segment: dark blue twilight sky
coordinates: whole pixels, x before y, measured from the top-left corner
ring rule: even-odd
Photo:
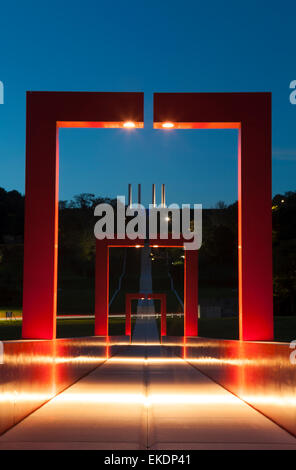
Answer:
[[[60,199],[69,199],[75,194],[83,192],[112,196],[127,193],[127,183],[142,183],[145,202],[149,202],[152,183],[167,183],[167,203],[200,203],[211,208],[219,199],[230,203],[237,199],[237,137],[235,131],[152,131],[152,92],[273,91],[273,194],[296,189],[296,107],[289,102],[289,83],[296,78],[295,36],[296,26],[296,1],[187,1],[124,1],[76,0],[22,1],[0,3],[0,78],[5,88],[5,104],[0,106],[0,186],[24,192],[25,168],[25,90],[114,91],[145,91],[145,129],[132,131],[116,130],[62,130],[60,134]]]

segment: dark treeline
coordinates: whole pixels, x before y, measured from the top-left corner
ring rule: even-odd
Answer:
[[[114,200],[86,193],[75,196],[72,201],[60,201],[59,208],[59,283],[79,279],[93,284],[94,272],[95,242],[93,231],[95,219],[93,214],[94,208],[98,203],[105,202],[115,204]],[[215,208],[203,210],[203,243],[199,257],[199,278],[201,285],[237,288],[237,203],[227,206],[223,202],[219,202]],[[274,196],[272,203],[273,229],[274,300],[275,310],[276,315],[290,315],[296,313],[296,191]],[[24,196],[17,191],[10,191],[0,188],[0,307],[21,307],[22,297],[23,250],[24,228]],[[175,270],[182,269],[181,264],[176,263]]]

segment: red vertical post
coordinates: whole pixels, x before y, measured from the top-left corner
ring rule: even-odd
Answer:
[[[31,95],[27,94],[27,124],[26,147],[26,193],[24,252],[23,314],[22,337],[36,339],[54,339],[56,335],[57,267],[58,243],[58,132],[55,121],[40,118],[41,109],[31,104]]]
[[[166,299],[166,295],[160,295],[161,307],[161,336],[166,336],[167,334],[167,317],[166,319],[167,314]]]
[[[239,279],[239,335],[241,340],[273,340],[273,291],[272,268],[272,215],[271,208],[272,202],[271,179],[271,100],[267,99],[264,108],[254,109],[254,113],[259,114],[260,122],[256,123],[255,115],[249,118],[239,131],[238,180],[238,224],[239,228],[238,239]]]
[[[184,250],[185,257],[184,276],[184,336],[197,336],[198,332],[198,250]]]
[[[125,306],[126,317],[125,328],[125,332],[126,336],[130,336],[131,334],[131,306],[132,298],[128,294],[126,295]]]
[[[95,291],[95,336],[108,336],[108,314],[109,292],[109,250],[108,245],[105,240],[96,240],[96,268]]]

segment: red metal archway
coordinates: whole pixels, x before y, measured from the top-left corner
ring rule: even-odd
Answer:
[[[239,134],[238,163],[238,200],[239,308],[240,340],[273,340],[272,252],[271,193],[271,93],[155,93],[154,98],[154,128],[163,128],[164,123],[171,122],[176,129],[237,129]],[[58,224],[58,129],[62,127],[123,127],[125,122],[132,121],[136,127],[143,127],[143,93],[35,92],[28,92],[27,97],[26,177],[24,272],[23,307],[23,338],[54,339],[56,331]],[[186,251],[185,285],[187,292],[184,308],[187,313],[185,335],[197,335],[197,321],[194,317],[197,296],[187,294],[196,290],[193,266],[197,265],[197,251]],[[96,334],[106,334],[108,293],[99,310],[96,302]],[[107,275],[108,244],[103,251],[102,264]],[[106,293],[107,276],[102,277],[102,291]],[[181,246],[174,244],[161,246]]]
[[[143,240],[118,239],[112,239],[96,240],[95,297],[95,335],[102,336],[108,336],[109,277],[109,248],[114,247],[133,247],[144,248]],[[197,336],[198,332],[198,250],[184,250],[184,336]],[[166,239],[160,239],[159,237],[149,241],[149,247],[176,248],[182,248],[186,242],[183,238],[174,239],[170,236]]]
[[[272,271],[272,221],[271,208],[272,204],[271,181],[271,93],[155,93],[154,98],[154,128],[162,129],[165,123],[171,123],[174,129],[237,129],[239,138],[238,153],[238,239],[239,281],[239,336],[241,340],[273,340],[273,294]]]
[[[88,92],[27,92],[26,170],[25,225],[24,256],[23,309],[23,323],[22,334],[23,338],[52,339],[56,336],[57,274],[58,238],[58,179],[59,157],[59,128],[121,128],[129,121],[133,122],[135,127],[143,127],[143,93],[110,93]]]

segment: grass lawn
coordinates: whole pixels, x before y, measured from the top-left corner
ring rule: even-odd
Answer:
[[[22,308],[14,308],[8,307],[6,308],[4,307],[0,309],[0,318],[6,318],[6,312],[13,312],[13,315],[16,316],[22,316]]]
[[[199,319],[199,335],[203,337],[227,339],[238,339],[238,322],[237,318],[222,318],[218,319]],[[94,334],[94,319],[62,319],[57,321],[57,338],[91,336]],[[275,317],[275,341],[288,342],[296,339],[296,317]],[[0,340],[12,340],[21,338],[21,320],[0,321]],[[184,325],[182,318],[167,318],[167,334],[173,336],[182,336]],[[125,328],[125,322],[124,318],[113,318],[111,317],[109,321],[109,335],[123,335]],[[160,318],[157,321],[159,328],[160,322]],[[132,320],[132,328],[134,325],[135,320]]]
[[[207,337],[225,339],[238,339],[238,320],[235,318],[219,318],[217,319],[199,319],[198,324],[198,330],[199,336],[203,337]],[[184,329],[184,323],[183,318],[173,318],[167,318],[167,334],[171,336],[182,336]],[[160,319],[158,322],[160,323]]]
[[[77,337],[90,336],[94,335],[94,319],[57,319],[57,337],[60,338]],[[9,320],[0,322],[0,340],[14,340],[21,339],[21,332],[22,320]],[[125,321],[121,318],[110,318],[109,323],[109,335],[125,335]],[[135,322],[132,321],[132,328]]]

